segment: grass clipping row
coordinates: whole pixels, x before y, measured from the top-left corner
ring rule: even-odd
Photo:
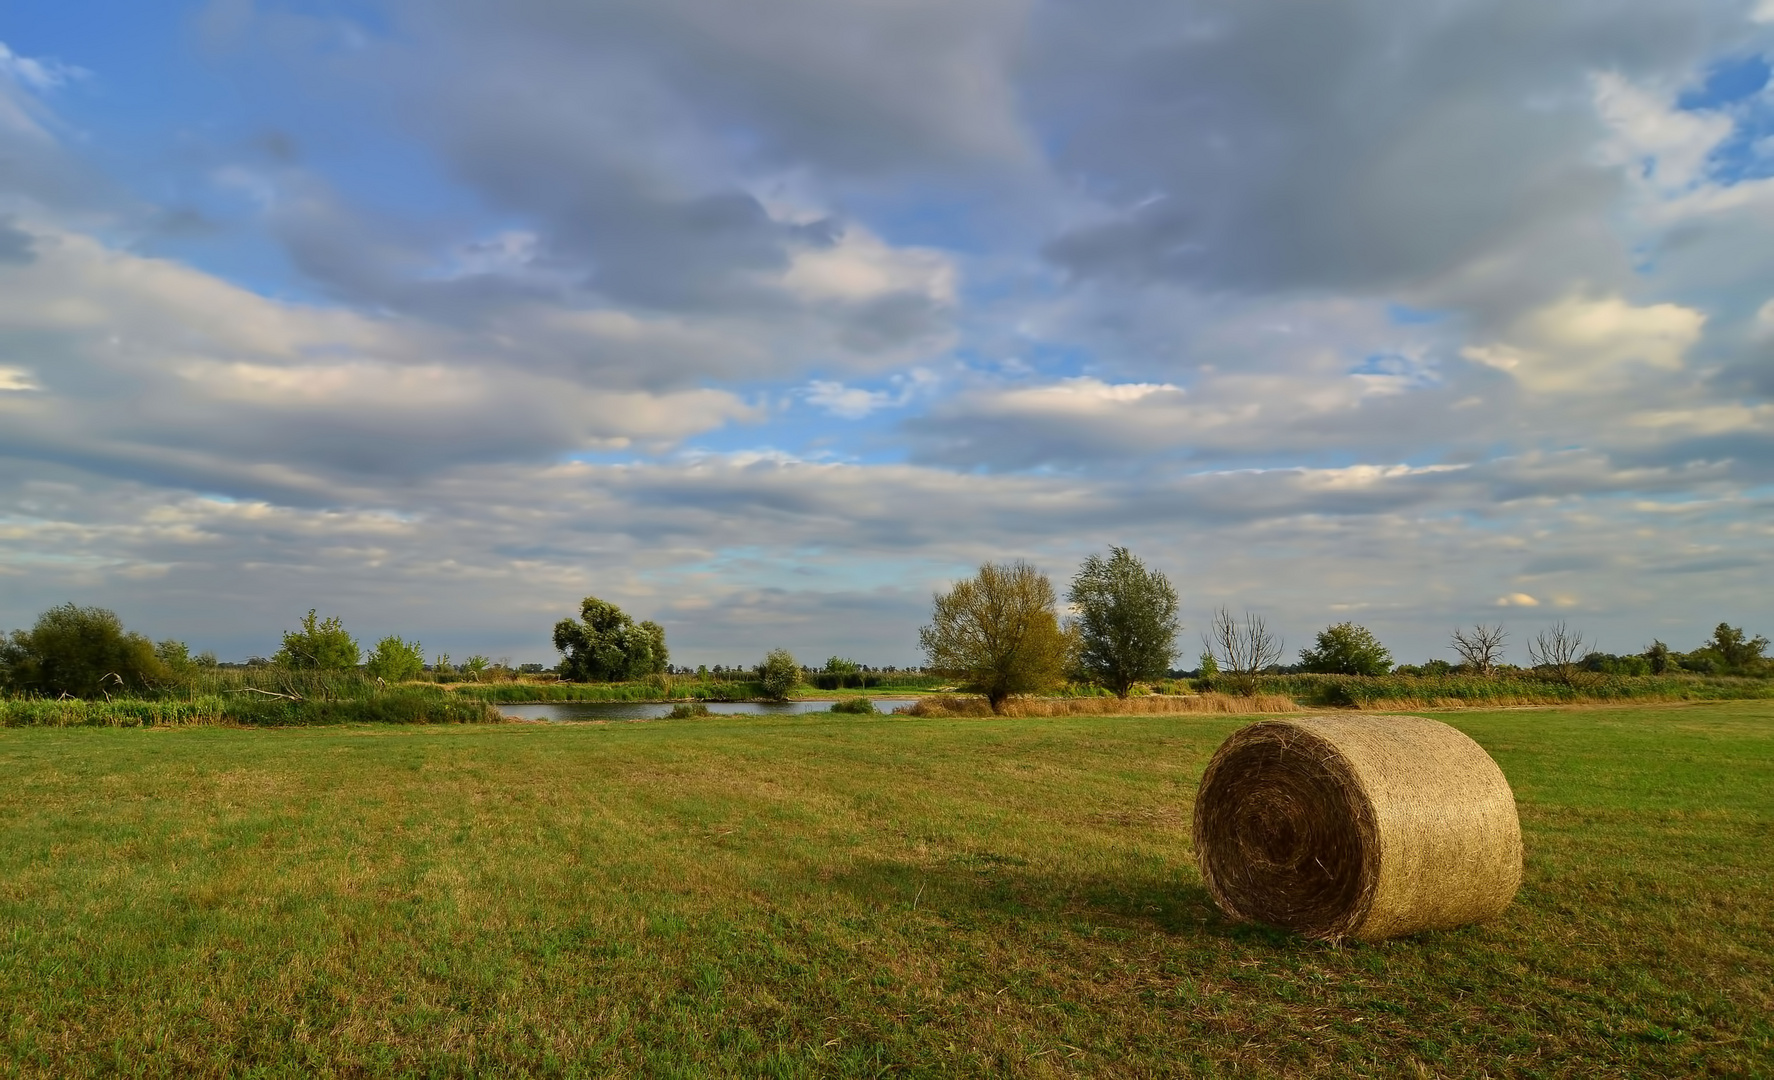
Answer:
[[[1451,726],[1415,716],[1364,715],[1311,717],[1257,723],[1237,731],[1221,745],[1204,773],[1194,808],[1193,839],[1200,872],[1214,901],[1232,918],[1286,927],[1313,938],[1375,940],[1424,930],[1447,929],[1493,918],[1507,906],[1519,887],[1522,870],[1521,830],[1512,791],[1498,766],[1475,742]]]

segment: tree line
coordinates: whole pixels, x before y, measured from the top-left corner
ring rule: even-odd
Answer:
[[[1011,696],[1048,692],[1068,683],[1093,685],[1125,698],[1139,686],[1187,675],[1236,692],[1255,694],[1260,676],[1303,672],[1354,676],[1470,674],[1485,677],[1520,670],[1505,662],[1510,633],[1499,623],[1454,630],[1448,647],[1458,660],[1396,665],[1391,652],[1368,628],[1346,621],[1325,627],[1292,665],[1283,665],[1284,643],[1259,614],[1221,607],[1209,619],[1196,669],[1178,671],[1179,601],[1171,581],[1123,547],[1112,546],[1105,555],[1091,554],[1079,565],[1064,596],[1070,613],[1062,617],[1053,581],[1026,561],[983,564],[975,575],[934,594],[931,622],[918,631],[928,665],[918,671],[950,679],[986,697],[995,711]],[[15,694],[89,697],[183,686],[218,663],[213,653],[193,654],[186,644],[127,631],[113,611],[68,603],[42,613],[33,627],[0,640],[0,688]],[[1527,641],[1531,670],[1573,683],[1586,675],[1772,675],[1767,639],[1722,622],[1699,648],[1679,653],[1658,639],[1637,655],[1603,654],[1562,620]],[[428,664],[421,642],[389,634],[366,654],[336,616],[321,617],[311,608],[271,658],[252,661],[297,670],[357,672],[380,682],[477,680],[543,674],[542,664],[509,665],[478,654],[458,663],[442,652]],[[650,620],[637,621],[612,602],[585,596],[577,616],[556,622],[551,639],[561,658],[552,672],[566,682],[619,682],[693,673],[671,665],[664,627]],[[819,669],[803,667],[784,649],[773,649],[751,668],[698,667],[695,678],[755,682],[766,696],[784,697],[805,681],[832,690],[883,672],[834,655]]]
[[[1352,676],[1470,674],[1486,677],[1518,669],[1504,661],[1510,634],[1501,624],[1455,629],[1448,642],[1459,663],[1435,659],[1424,665],[1395,664],[1391,651],[1366,627],[1347,621],[1325,627],[1292,665],[1283,665],[1284,643],[1259,614],[1222,607],[1212,615],[1195,671],[1173,670],[1178,631],[1176,592],[1167,577],[1118,546],[1106,556],[1090,555],[1076,572],[1066,596],[1073,615],[1061,618],[1052,581],[1027,562],[982,565],[977,574],[934,596],[932,621],[919,634],[932,669],[961,680],[966,688],[985,695],[995,712],[1011,696],[1049,691],[1067,682],[1090,682],[1125,698],[1135,685],[1185,675],[1244,694],[1256,694],[1261,676],[1302,673]],[[1640,654],[1621,656],[1595,651],[1581,633],[1563,620],[1537,633],[1527,644],[1532,671],[1575,685],[1588,674],[1657,675],[1684,672],[1707,675],[1774,676],[1774,662],[1764,656],[1769,640],[1720,622],[1707,642],[1687,653],[1677,653],[1657,639]]]

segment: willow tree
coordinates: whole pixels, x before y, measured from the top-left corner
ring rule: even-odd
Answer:
[[[1011,695],[1035,693],[1061,684],[1074,650],[1074,639],[1061,626],[1055,610],[1055,592],[1049,579],[1030,564],[1021,560],[1007,565],[984,563],[976,576],[935,595],[932,623],[920,629],[920,642],[928,658],[928,666],[945,677],[961,680],[967,688],[985,695],[995,713]]]

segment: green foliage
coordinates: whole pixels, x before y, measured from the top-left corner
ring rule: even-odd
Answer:
[[[1647,676],[1654,673],[1652,663],[1647,657],[1640,655],[1621,656],[1592,651],[1584,657],[1581,663],[1583,669],[1590,672],[1611,675],[1636,676]]]
[[[1203,679],[1211,679],[1219,674],[1219,666],[1216,658],[1211,651],[1203,651],[1198,658],[1198,676]]]
[[[1649,665],[1651,674],[1660,675],[1664,674],[1677,665],[1667,644],[1659,640],[1654,640],[1652,645],[1648,647],[1642,655]]]
[[[457,672],[449,653],[439,653],[431,665],[431,673],[434,681],[446,683],[455,681],[457,677]]]
[[[336,615],[319,621],[315,609],[310,609],[302,621],[300,630],[284,632],[282,648],[271,658],[276,664],[293,669],[336,671],[354,668],[361,662],[358,642],[346,632]]]
[[[663,628],[650,620],[637,623],[617,606],[594,597],[587,597],[582,601],[579,620],[563,619],[554,626],[553,643],[563,655],[559,673],[564,680],[600,682],[639,679],[666,671],[669,661]]]
[[[1010,695],[1037,693],[1062,684],[1075,652],[1075,636],[1062,629],[1054,610],[1055,596],[1051,581],[1030,564],[1020,561],[1009,565],[983,564],[975,578],[956,583],[949,592],[935,594],[932,624],[920,629],[920,642],[933,669],[952,678],[964,680],[972,690],[985,695],[995,713]]]
[[[1300,656],[1302,667],[1312,673],[1375,676],[1388,674],[1394,662],[1390,653],[1367,628],[1347,621],[1327,627],[1317,634],[1315,647],[1302,650]]]
[[[491,665],[492,661],[487,656],[476,654],[467,658],[461,666],[461,671],[473,681],[477,682],[481,681],[483,675]]]
[[[879,712],[871,698],[861,696],[836,702],[830,708],[830,712],[841,714],[874,715]]]
[[[860,672],[860,665],[852,660],[832,655],[823,666],[822,671],[829,674],[846,675],[852,675]]]
[[[765,698],[771,700],[787,700],[790,694],[801,682],[801,671],[793,656],[787,650],[778,648],[770,651],[758,668],[758,677],[763,689]]]
[[[141,691],[169,681],[173,675],[157,655],[155,645],[144,635],[125,631],[116,613],[97,607],[79,607],[70,603],[43,612],[30,631],[16,630],[0,647],[0,679],[12,693],[93,698],[125,691]]]
[[[1084,562],[1072,581],[1067,598],[1076,611],[1077,663],[1082,672],[1125,699],[1136,682],[1165,678],[1176,654],[1175,639],[1179,629],[1177,594],[1164,573],[1149,569],[1125,548],[1112,546],[1108,559],[1092,553]]]
[[[177,685],[190,685],[201,673],[215,668],[218,664],[214,653],[206,651],[195,656],[191,655],[188,644],[172,639],[159,641],[154,647],[155,655],[165,670],[167,681]]]
[[[1684,658],[1683,666],[1718,674],[1743,674],[1758,673],[1763,666],[1763,654],[1769,644],[1768,638],[1760,636],[1749,638],[1743,630],[1721,622],[1714,630],[1712,638],[1699,649]]]
[[[687,719],[708,717],[713,715],[705,704],[696,703],[676,704],[665,716],[669,719]]]
[[[372,678],[378,678],[390,683],[395,683],[416,679],[424,670],[423,645],[417,640],[408,642],[395,635],[390,635],[379,641],[365,662],[365,673]]]

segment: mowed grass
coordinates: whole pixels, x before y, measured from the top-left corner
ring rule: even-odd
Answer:
[[[1527,839],[1527,881],[1515,904],[1494,924],[1371,945],[1329,946],[1223,920],[1191,865],[1188,830],[1194,784],[1220,738],[1250,718],[1178,715],[951,720],[814,716],[489,728],[0,730],[0,1075],[1170,1076],[1175,1075],[1769,1075],[1774,1063],[1774,703],[1449,713],[1497,758],[1515,786]]]

